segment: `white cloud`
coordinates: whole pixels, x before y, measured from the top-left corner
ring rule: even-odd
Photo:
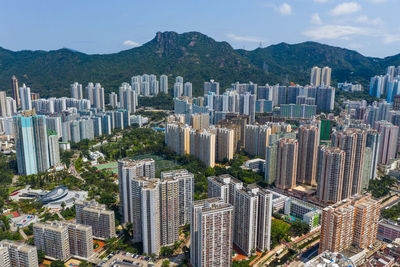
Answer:
[[[387,0],[369,0],[369,2],[376,3],[374,4],[381,3],[387,2]]]
[[[357,27],[346,25],[325,25],[303,32],[303,36],[304,35],[314,40],[329,39],[349,39],[350,36],[357,35],[369,35],[372,33],[369,29]]]
[[[379,25],[383,24],[383,23],[382,19],[379,18],[371,19],[367,16],[366,15],[362,15],[360,16],[354,20],[358,23],[361,23],[373,25]]]
[[[135,47],[140,46],[140,44],[134,41],[130,40],[127,40],[123,42],[123,45],[131,47]]]
[[[385,44],[400,43],[400,34],[386,34],[384,37],[383,41]]]
[[[283,15],[291,15],[292,13],[292,8],[289,4],[285,3],[284,3],[278,7],[278,11]]]
[[[235,41],[246,42],[250,42],[256,43],[263,42],[265,41],[261,38],[252,36],[241,36],[231,33],[227,33],[226,36],[230,39]]]
[[[345,2],[338,5],[330,11],[330,14],[336,16],[345,15],[355,13],[361,10],[362,9],[361,5],[356,2]]]
[[[314,2],[319,3],[325,3],[329,1],[330,0],[313,0]]]
[[[311,16],[310,23],[313,24],[317,25],[322,24],[322,21],[318,13],[315,13]]]

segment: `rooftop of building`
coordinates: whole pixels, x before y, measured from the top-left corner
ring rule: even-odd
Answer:
[[[315,258],[309,261],[304,265],[307,267],[355,267],[355,265],[350,259],[339,253],[334,253],[327,251],[320,253],[316,258]]]

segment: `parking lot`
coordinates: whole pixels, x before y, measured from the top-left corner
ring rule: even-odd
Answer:
[[[137,266],[146,267],[155,266],[154,261],[150,257],[139,255],[133,254],[126,252],[120,252],[116,254],[112,253],[108,256],[108,258],[104,260],[98,265],[96,266],[101,267],[114,267],[117,265],[122,267],[123,266]]]

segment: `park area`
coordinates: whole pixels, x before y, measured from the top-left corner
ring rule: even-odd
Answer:
[[[177,161],[167,160],[163,157],[158,155],[148,154],[143,154],[145,155],[136,156],[132,157],[132,159],[137,160],[139,160],[147,158],[151,158],[155,160],[156,166],[156,171],[158,171],[174,167],[180,165]],[[109,162],[100,164],[93,166],[99,171],[104,170],[108,170],[114,173],[114,174],[118,174],[118,162],[116,161],[113,161]]]

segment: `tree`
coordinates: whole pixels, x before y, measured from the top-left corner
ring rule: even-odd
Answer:
[[[78,267],[91,267],[92,265],[86,262],[87,261],[82,261],[79,265]]]
[[[273,247],[280,243],[282,240],[288,241],[288,235],[290,227],[290,225],[280,220],[274,219],[273,218],[271,225],[271,239],[272,245]]]
[[[64,261],[58,260],[54,261],[53,261],[50,266],[51,267],[65,267]]]
[[[168,260],[164,260],[162,263],[162,267],[169,267],[170,265],[170,261]]]
[[[37,252],[38,262],[40,265],[43,261],[45,256],[45,254],[42,250],[38,249]]]
[[[165,246],[163,247],[161,247],[161,251],[160,252],[161,256],[168,257],[173,255],[173,249],[169,247]]]

